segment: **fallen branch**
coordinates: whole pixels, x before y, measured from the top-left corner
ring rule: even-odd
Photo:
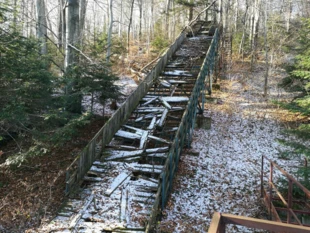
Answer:
[[[80,50],[71,44],[69,44],[67,45],[77,51],[89,61],[92,63],[94,63],[91,59]]]

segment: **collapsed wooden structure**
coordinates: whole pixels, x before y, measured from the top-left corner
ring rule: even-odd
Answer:
[[[190,144],[192,131],[195,124],[196,113],[203,111],[204,102],[206,91],[210,92],[212,84],[212,77],[218,57],[217,53],[219,37],[218,31],[212,36],[204,34],[211,25],[203,21],[197,21],[192,27],[191,36],[193,32],[195,37],[187,37],[185,31],[181,33],[174,43],[161,58],[145,79],[98,133],[67,170],[66,193],[70,196],[56,218],[44,230],[48,232],[89,232],[93,231],[118,232],[151,232],[154,226],[158,212],[166,204],[168,195],[171,189],[173,177],[177,169],[181,151],[183,147]]]

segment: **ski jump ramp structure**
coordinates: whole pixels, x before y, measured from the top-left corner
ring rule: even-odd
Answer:
[[[157,216],[167,203],[167,199],[172,187],[173,177],[177,170],[182,149],[190,144],[197,113],[203,113],[205,95],[212,90],[212,79],[218,59],[218,51],[219,33],[217,29],[214,34],[209,36],[208,31],[211,25],[204,21],[196,21],[188,32],[183,31],[162,56],[154,67],[137,88],[99,131],[70,166],[67,170],[65,191],[68,197],[58,215],[48,226],[44,227],[43,232],[152,232],[156,223]],[[191,33],[191,37],[186,36]]]

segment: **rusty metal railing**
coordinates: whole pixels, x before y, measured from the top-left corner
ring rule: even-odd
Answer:
[[[308,233],[310,232],[310,228],[309,227],[301,226],[279,222],[277,222],[266,220],[247,217],[228,214],[222,214],[218,212],[215,212],[212,219],[208,232],[209,233],[225,233],[226,231],[226,225],[229,224],[237,225],[242,226],[249,228],[252,228],[266,230],[271,232],[300,233]]]
[[[283,222],[300,225],[306,226],[310,226],[304,223],[300,219],[300,215],[305,215],[310,216],[310,205],[308,202],[310,199],[310,191],[306,188],[292,176],[289,174],[274,162],[262,155],[261,176],[261,197],[263,197],[265,204],[272,219],[276,220],[278,222]],[[287,198],[284,197],[277,186],[274,182],[274,170],[276,169],[287,179],[288,183],[288,187]],[[267,160],[270,164],[270,171],[268,181],[268,191],[264,187],[264,160]],[[293,190],[293,185],[296,185],[304,194],[304,200],[298,200],[294,199]],[[286,214],[286,221],[283,221],[279,215],[279,211]],[[276,207],[272,201],[280,201],[283,207]],[[297,205],[302,207],[302,209],[295,209]]]

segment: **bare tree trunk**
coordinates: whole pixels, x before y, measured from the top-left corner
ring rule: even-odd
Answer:
[[[168,36],[169,39],[170,22],[170,6],[171,2],[170,0],[166,0],[165,13],[165,26],[164,31],[166,31],[166,35]]]
[[[237,31],[237,27],[239,14],[239,0],[235,0],[234,11],[235,16],[234,19],[234,31]]]
[[[261,4],[261,0],[255,0],[254,12],[253,29],[252,46],[251,66],[251,70],[252,72],[254,68],[254,64],[256,60],[256,52],[258,40],[259,23],[260,17],[260,12]]]
[[[143,8],[143,2],[142,0],[138,0],[139,12],[139,41],[143,40],[142,39],[142,24]]]
[[[249,5],[248,7],[248,3],[246,0],[246,7],[244,15],[242,20],[243,26],[243,32],[241,40],[239,47],[239,54],[241,54],[242,55],[242,59],[243,61],[243,49],[245,41],[246,30],[247,26],[247,16]]]
[[[79,30],[80,36],[79,34],[80,45],[82,45],[83,44],[84,34],[85,18],[86,16],[87,2],[88,4],[87,0],[80,0],[80,4],[79,21]]]
[[[268,1],[266,0],[265,1],[265,6],[264,23],[264,36],[265,52],[265,56],[266,70],[264,82],[264,96],[267,97],[268,93],[267,94],[268,87],[268,83],[269,69],[268,52],[267,29],[268,31],[267,24],[267,12],[268,8],[267,5]]]
[[[69,70],[67,69],[77,64],[79,59],[78,49],[80,41],[79,36],[80,36],[79,27],[79,0],[69,0],[66,9],[67,10],[66,15],[66,40],[65,63],[65,70]],[[71,112],[76,113],[81,113],[82,109],[81,104],[82,98],[81,94],[71,95],[74,93],[74,88],[76,85],[76,81],[74,80],[69,82],[69,83],[66,87],[67,100],[66,109]]]
[[[66,15],[67,16],[66,29],[66,51],[65,56],[66,54],[65,63],[65,68],[67,68],[71,65],[78,62],[78,54],[76,50],[72,47],[78,47],[79,45],[79,15],[79,4],[78,0],[70,0],[68,3]]]
[[[135,0],[132,0],[131,5],[130,11],[130,15],[128,27],[127,34],[127,53],[129,57],[130,49],[130,33],[132,22],[133,11],[134,5]]]
[[[40,43],[40,54],[45,55],[47,54],[47,25],[45,9],[45,4],[44,0],[38,0],[36,1],[37,19],[37,38],[39,39]]]
[[[194,2],[194,0],[190,0],[189,15],[189,22],[191,22],[193,18],[193,14],[194,6],[193,8]]]
[[[109,20],[110,18],[109,23],[108,37],[107,44],[107,52],[106,59],[107,63],[109,63],[111,54],[111,46],[112,42],[111,44],[112,37],[113,21],[113,0],[109,0],[109,16],[110,14]]]
[[[118,33],[118,37],[121,38],[122,33],[123,17],[123,1],[121,1],[120,3],[120,7],[119,22]]]
[[[217,17],[217,21],[219,24],[223,24],[222,23],[223,18],[222,20],[223,17],[223,8],[222,3],[223,5],[223,0],[219,0],[218,3],[218,11],[219,13],[217,15],[218,19]]]
[[[17,0],[14,0],[14,4],[13,15],[13,29],[16,33],[17,29],[17,16],[18,12],[17,5]]]
[[[154,26],[153,22],[154,14],[154,0],[151,0],[151,21],[150,26],[151,24],[150,31],[150,35],[151,33],[150,38],[152,39],[154,35]]]
[[[66,15],[65,4],[65,0],[59,0],[59,10],[58,27],[58,44],[59,50],[61,50],[67,46],[65,46],[66,42],[65,34],[66,32]]]
[[[209,19],[209,11],[208,9],[205,13],[205,21],[208,21]],[[209,0],[206,0],[205,3],[206,8],[207,7],[209,3]]]
[[[292,11],[292,2],[291,0],[287,3],[286,16],[286,31],[289,32],[290,28],[291,15]]]

